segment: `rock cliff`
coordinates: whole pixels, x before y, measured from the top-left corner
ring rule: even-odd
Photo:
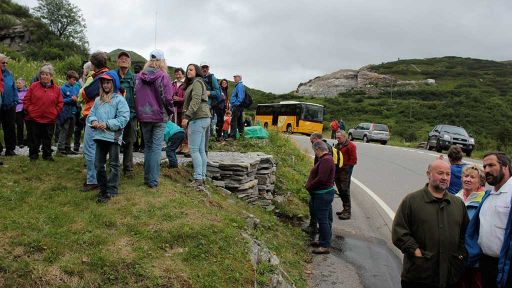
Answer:
[[[372,72],[364,67],[358,70],[343,69],[327,75],[317,77],[305,83],[300,83],[295,93],[299,96],[328,97],[333,96],[352,90],[364,90],[370,93],[377,92],[383,89],[382,87],[388,87],[399,82],[393,77]]]

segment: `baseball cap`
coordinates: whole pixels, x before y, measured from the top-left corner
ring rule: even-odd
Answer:
[[[99,76],[100,79],[104,79],[113,80],[112,76],[108,75],[110,74],[105,73]]]
[[[233,77],[241,77],[241,75],[240,74],[237,74],[233,75]]]
[[[209,67],[210,66],[207,61],[203,61],[201,62],[200,63],[200,67],[206,66]]]
[[[127,56],[125,57],[131,58],[128,52],[124,51],[122,51],[117,55],[117,59],[118,59],[122,56]]]
[[[154,49],[150,54],[150,59],[153,60],[163,60],[165,59],[164,54],[164,52],[158,49]]]

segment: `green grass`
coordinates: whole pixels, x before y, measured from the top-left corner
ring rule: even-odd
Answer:
[[[255,280],[259,283],[268,283],[268,277],[273,268],[263,266],[254,271],[249,258],[249,244],[240,234],[246,230],[246,213],[251,213],[261,220],[261,224],[249,234],[264,243],[280,258],[282,267],[297,287],[305,287],[304,263],[308,260],[304,236],[297,227],[279,221],[273,213],[218,192],[214,186],[207,187],[213,193],[211,198],[186,186],[190,175],[190,167],[174,170],[162,169],[161,184],[156,190],[143,186],[142,166],[135,166],[135,179],[121,179],[120,194],[105,205],[95,204],[95,194],[77,192],[85,176],[82,159],[58,157],[54,163],[43,161],[29,162],[26,156],[3,158],[0,183],[0,286],[8,287],[252,287]],[[305,180],[303,171],[293,176],[299,163],[297,159],[294,167],[287,167],[289,155],[301,154],[292,146],[288,146],[289,154],[275,155],[279,163],[278,177],[286,177],[277,184],[279,190],[290,194],[289,208],[279,207],[284,211],[303,214],[307,211],[301,186]],[[274,134],[271,144],[268,151],[279,152],[290,142]],[[257,148],[260,144],[253,145],[249,139],[232,144],[242,148]],[[299,183],[287,183],[292,180]]]

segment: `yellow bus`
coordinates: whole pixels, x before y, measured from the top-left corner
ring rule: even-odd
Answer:
[[[259,104],[256,109],[255,123],[258,123],[266,129],[274,129],[282,132],[310,134],[317,132],[322,134],[323,126],[323,122],[324,106],[318,104],[292,101],[284,101],[279,103],[265,104]]]

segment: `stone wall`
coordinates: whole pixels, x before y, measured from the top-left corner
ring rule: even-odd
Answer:
[[[30,40],[30,32],[25,29],[22,25],[17,25],[10,28],[4,29],[0,31],[0,44],[1,44],[13,50],[20,51]]]
[[[276,164],[272,156],[259,152],[241,153],[235,152],[209,152],[208,157],[207,176],[213,180],[213,184],[228,190],[247,202],[254,204],[258,204],[264,207],[272,207],[272,202],[276,177]]]

